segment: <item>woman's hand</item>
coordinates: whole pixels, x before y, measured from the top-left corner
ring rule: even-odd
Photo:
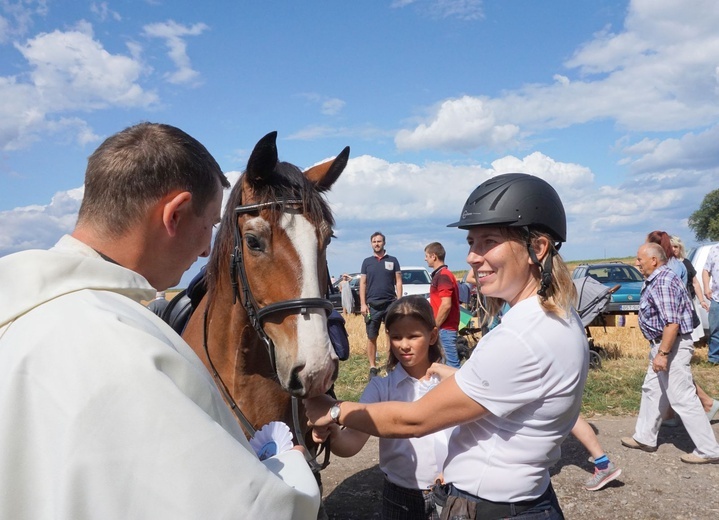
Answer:
[[[431,365],[427,371],[427,376],[437,375],[441,381],[453,375],[458,369],[449,366],[444,364],[435,362]]]
[[[335,404],[336,400],[325,394],[311,398],[304,399],[303,402],[308,420],[308,424],[313,427],[326,427],[332,424],[333,422],[329,414],[330,408]]]

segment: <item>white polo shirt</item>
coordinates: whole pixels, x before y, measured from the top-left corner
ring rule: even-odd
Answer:
[[[379,438],[380,468],[392,483],[405,488],[416,489],[425,489],[431,486],[442,471],[442,467],[447,454],[448,437],[453,429],[452,428],[419,438],[401,439]],[[400,363],[385,377],[375,377],[370,380],[360,399],[361,403],[371,403],[387,401],[398,401],[411,402],[419,399],[432,387],[425,381],[421,381],[408,375]]]
[[[460,389],[492,413],[483,419],[456,427],[449,441],[449,451],[444,470],[445,481],[453,483],[459,489],[491,501],[512,502],[538,498],[550,484],[549,468],[560,458],[560,446],[578,418],[588,367],[588,342],[579,317],[574,313],[566,320],[544,312],[535,296],[518,303],[505,314],[500,325],[483,337],[470,358],[454,376]]]

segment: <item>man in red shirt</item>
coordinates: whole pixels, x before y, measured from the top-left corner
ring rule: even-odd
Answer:
[[[425,247],[425,261],[432,270],[432,283],[430,289],[430,302],[435,314],[435,320],[440,332],[440,339],[445,352],[446,364],[458,368],[460,364],[456,348],[456,342],[460,318],[459,299],[459,289],[455,276],[444,263],[446,254],[444,247],[439,242],[433,242]]]

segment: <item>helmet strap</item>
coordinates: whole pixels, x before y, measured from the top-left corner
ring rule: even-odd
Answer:
[[[527,248],[529,256],[533,263],[539,267],[541,283],[537,294],[543,297],[546,297],[546,292],[551,285],[552,281],[552,269],[554,252],[550,246],[548,249],[547,255],[543,262],[540,262],[532,246],[528,228],[527,231]]]

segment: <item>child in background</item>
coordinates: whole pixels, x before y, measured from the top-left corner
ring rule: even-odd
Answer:
[[[433,362],[443,362],[443,354],[431,306],[425,298],[417,295],[402,297],[390,305],[387,312],[385,326],[388,335],[390,350],[387,366],[387,376],[371,378],[359,401],[365,403],[387,401],[416,401],[440,381],[435,378],[429,379],[427,371]],[[383,493],[382,518],[395,520],[436,519],[430,488],[441,473],[447,450],[447,441],[451,430],[444,430],[421,438],[403,439],[380,438],[379,443],[380,468],[385,474]],[[347,428],[342,428],[336,423],[324,428],[314,428],[313,433],[316,441],[323,441],[330,435],[331,452],[340,457],[350,457],[358,453],[367,442],[369,435]]]

